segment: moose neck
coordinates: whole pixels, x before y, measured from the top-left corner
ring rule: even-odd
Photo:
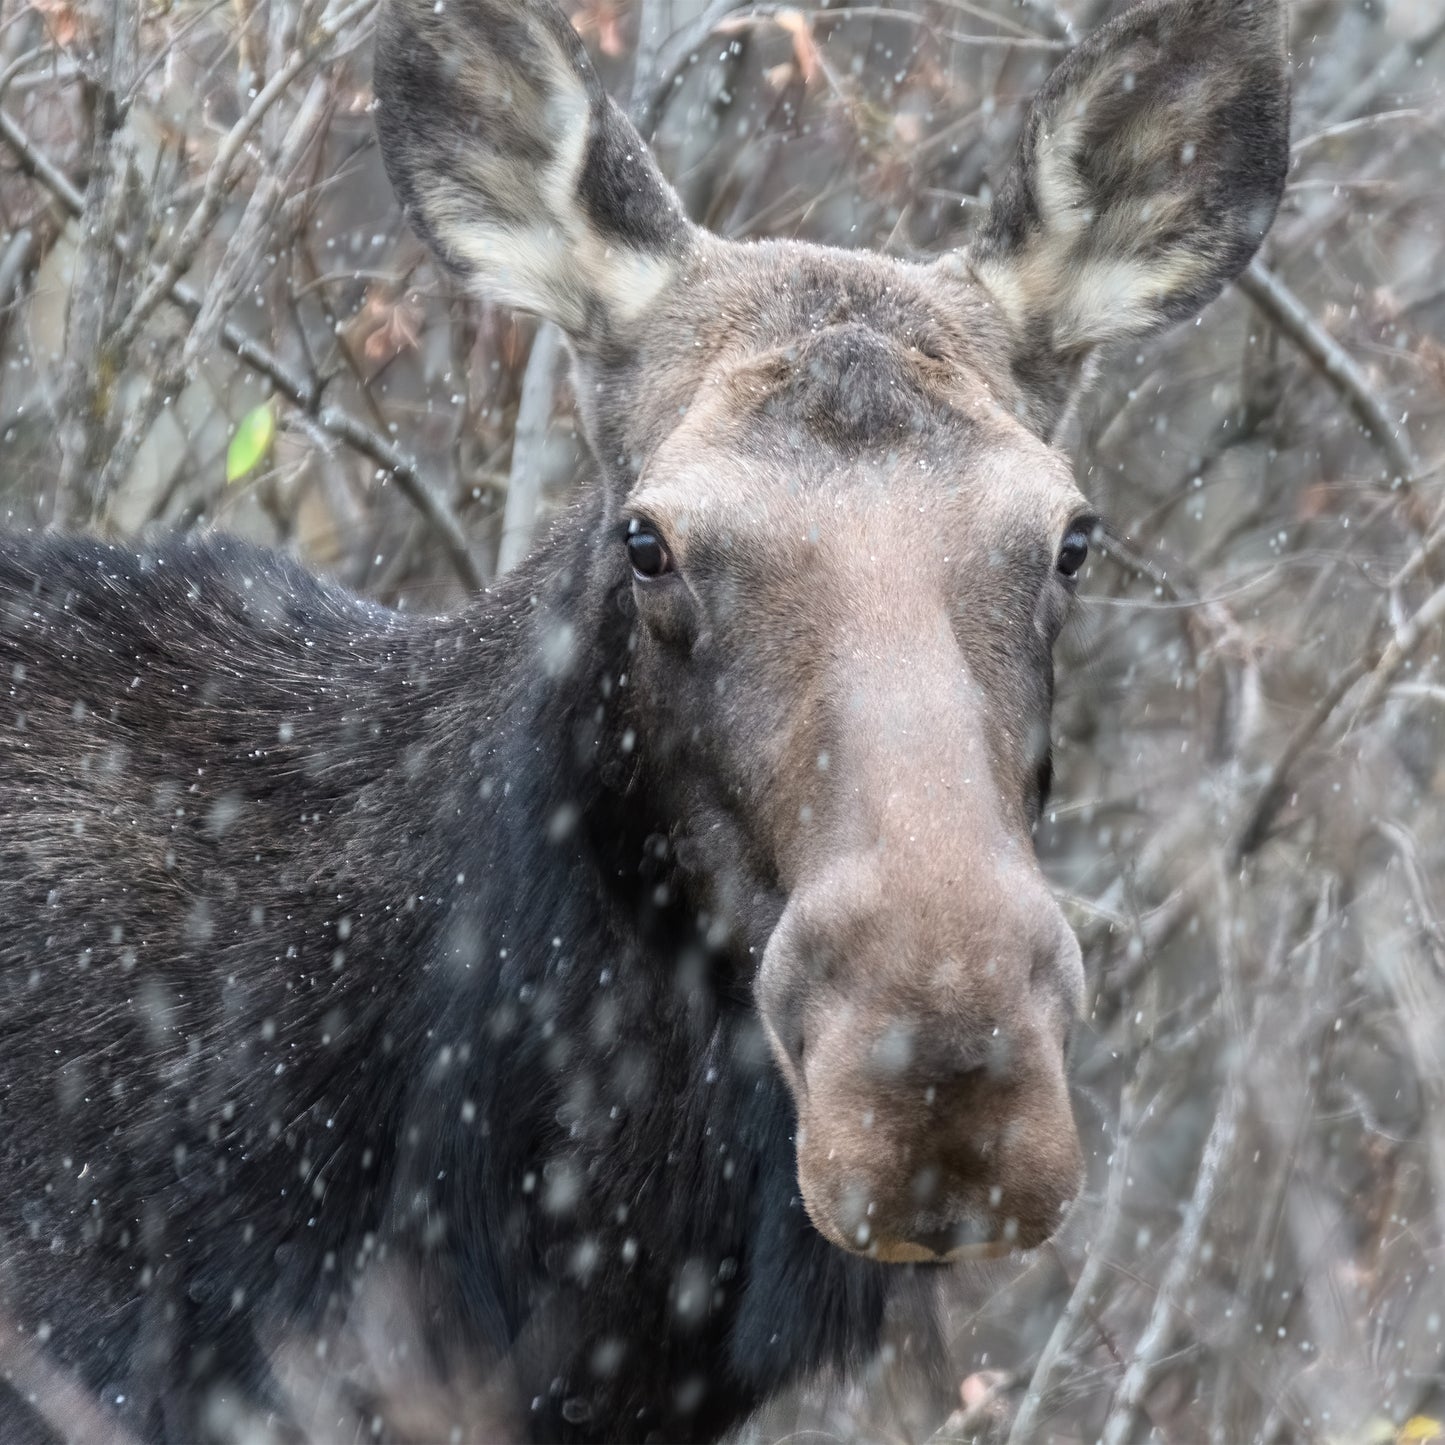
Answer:
[[[475,605],[439,642],[428,636],[437,704],[428,711],[422,768],[439,779],[438,834],[422,843],[420,860],[406,868],[409,887],[423,896],[418,937],[438,986],[452,993],[456,1052],[477,1058],[476,1098],[509,1097],[508,1073],[542,1085],[525,1104],[551,1120],[550,1080],[563,1087],[566,1042],[594,1030],[598,998],[618,987],[655,1022],[679,1011],[713,1018],[716,992],[701,971],[687,1000],[675,985],[678,960],[717,962],[692,907],[676,888],[667,840],[672,821],[648,782],[641,741],[623,703],[633,619],[624,560],[604,524],[605,496],[596,488],[517,572]],[[414,1027],[435,1034],[432,996],[417,1002]],[[619,1028],[642,1027],[643,1018],[619,1018]],[[482,1050],[473,1036],[481,1029],[489,1034]]]
[[[413,1237],[426,1242],[438,1219],[466,1220],[468,1268],[429,1248],[422,1263],[433,1315],[458,1337],[487,1344],[541,1396],[557,1378],[580,1391],[565,1402],[602,1435],[634,1428],[584,1363],[618,1329],[617,1300],[645,1298],[658,1317],[626,1322],[641,1338],[672,1339],[657,1369],[690,1378],[714,1350],[731,1351],[741,1390],[699,1405],[697,1414],[653,1422],[672,1439],[714,1433],[792,1373],[871,1347],[885,1289],[881,1267],[842,1254],[813,1232],[796,1198],[793,1109],[757,1024],[743,962],[679,884],[668,843],[670,820],[625,694],[631,630],[630,580],[596,492],[512,578],[468,616],[442,709],[450,778],[442,868],[465,879],[434,912],[428,948],[429,996],[411,1017],[424,1064],[413,1090],[399,1197],[411,1201]],[[722,1279],[702,1316],[679,1335],[668,1312],[680,1259]],[[780,1296],[806,1289],[818,1308],[790,1315]],[[477,671],[486,672],[497,708],[478,707]],[[560,1271],[531,1272],[537,1258],[565,1261]]]
[[[636,730],[630,730],[620,696],[626,687],[631,635],[629,577],[606,523],[606,496],[593,488],[522,567],[463,619],[469,638],[458,650],[452,690],[463,704],[444,724],[450,753],[461,743],[466,755],[452,762],[452,787],[464,793],[453,813],[454,848],[469,882],[457,894],[472,897],[508,961],[532,932],[547,945],[582,897],[635,920],[642,931],[659,923],[654,887],[663,861],[657,845],[671,823],[650,794],[638,766]],[[475,702],[479,670],[497,707],[478,710]]]

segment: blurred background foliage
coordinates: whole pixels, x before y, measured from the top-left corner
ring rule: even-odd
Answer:
[[[1294,150],[1287,193],[1261,262],[1195,324],[1105,364],[1069,429],[1080,482],[1118,533],[1097,548],[1059,670],[1056,795],[1038,842],[1085,945],[1092,995],[1075,1053],[1078,1108],[1091,1149],[1090,1189],[1058,1243],[1021,1263],[947,1277],[943,1359],[900,1317],[882,1358],[849,1382],[823,1381],[775,1404],[745,1431],[747,1440],[1282,1441],[1430,1440],[1445,1409],[1445,825],[1442,809],[1445,385],[1445,7],[1440,0],[1293,0]],[[439,611],[512,565],[589,468],[555,333],[457,293],[405,225],[382,172],[369,113],[373,0],[0,0],[0,513],[10,525],[82,526],[128,537],[151,527],[222,528],[285,548],[387,604]],[[947,0],[810,7],[718,0],[581,0],[572,19],[697,219],[729,237],[792,236],[913,256],[963,243],[1011,152],[1028,98],[1070,43],[1120,7],[1111,0]]]

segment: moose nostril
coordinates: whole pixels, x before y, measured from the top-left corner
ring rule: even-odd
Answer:
[[[920,1091],[924,1105],[947,1107],[957,1102],[959,1093],[1000,1081],[1010,1073],[1014,1058],[1014,1046],[1005,1028],[987,1020],[972,1022],[962,1029],[948,1016],[935,1019],[913,1015],[898,1015],[888,1020],[870,1040],[863,1060],[872,1080],[881,1083],[901,1082]]]
[[[800,1005],[791,1002],[770,1011],[769,1022],[776,1044],[782,1051],[801,1078],[805,1048],[804,1011]]]
[[[1060,914],[1054,921],[1054,927],[1035,942],[1030,973],[1030,984],[1033,989],[1043,989],[1062,994],[1071,1007],[1077,1007],[1082,993],[1083,983],[1082,957],[1077,938]]]
[[[915,1172],[911,1182],[910,1192],[915,1203],[920,1206],[931,1205],[941,1193],[943,1178],[941,1169],[934,1163],[922,1167]]]
[[[805,1039],[805,999],[797,975],[796,961],[791,948],[778,948],[776,942],[771,944],[756,984],[756,997],[759,1016],[775,1057],[784,1070],[796,1076],[790,1080],[794,1087],[801,1087]]]
[[[801,1072],[802,1068],[805,1043],[805,1034],[800,1014],[784,1039],[784,1045],[795,1066]]]

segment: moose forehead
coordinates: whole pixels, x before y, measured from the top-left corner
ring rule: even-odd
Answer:
[[[978,377],[862,322],[839,323],[719,368],[706,381],[674,430],[650,458],[628,502],[635,514],[666,527],[678,560],[697,562],[744,538],[752,545],[780,539],[817,544],[848,536],[907,546],[912,566],[931,554],[943,559],[987,552],[1009,563],[1052,543],[1084,505],[1065,461],[1001,408]]]

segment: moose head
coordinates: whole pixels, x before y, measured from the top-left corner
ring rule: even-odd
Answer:
[[[546,0],[388,0],[377,49],[378,118],[387,167],[412,222],[463,285],[556,322],[573,351],[578,405],[603,475],[595,567],[632,622],[620,719],[636,761],[630,784],[660,813],[686,862],[696,904],[723,921],[797,1112],[797,1181],[811,1220],[834,1245],[885,1261],[944,1260],[1035,1245],[1051,1234],[1081,1183],[1081,1154],[1065,1079],[1065,1044],[1083,992],[1080,952],[1036,862],[1030,837],[1050,785],[1051,650],[1067,617],[1095,518],[1050,437],[1093,357],[1197,313],[1251,258],[1274,217],[1288,161],[1284,21],[1280,0],[1143,0],[1065,58],[1032,104],[1018,153],[968,244],[929,262],[782,241],[724,241],[690,222],[635,129],[606,95],[565,15]]]

